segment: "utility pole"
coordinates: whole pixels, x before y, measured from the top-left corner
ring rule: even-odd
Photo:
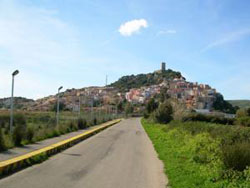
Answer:
[[[13,132],[13,116],[14,102],[14,77],[20,72],[17,70],[13,72],[12,75],[12,84],[11,99],[11,104],[10,119],[10,132]]]
[[[60,93],[60,90],[64,87],[62,86],[58,88],[57,101],[57,109],[56,122],[57,127],[58,127],[59,121],[59,112],[60,108],[59,110],[60,100],[59,102],[60,95],[59,97]]]

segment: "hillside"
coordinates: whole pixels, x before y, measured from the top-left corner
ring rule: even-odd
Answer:
[[[182,76],[180,72],[178,72],[174,71],[170,69],[169,69],[165,71],[158,71],[151,73],[146,74],[142,74],[126,76],[121,77],[119,80],[111,84],[110,83],[110,87],[113,87],[118,89],[124,92],[125,91],[127,91],[132,88],[139,88],[143,86],[147,86],[159,84],[166,80],[183,77]]]
[[[241,108],[250,108],[250,100],[229,100],[227,101],[233,105],[233,106],[237,106]]]
[[[35,101],[31,99],[29,99],[22,97],[14,97],[14,108],[18,109],[22,109],[26,108],[31,105],[35,103]],[[9,109],[10,107],[10,98],[4,98],[0,99],[0,110],[1,108],[4,109]]]

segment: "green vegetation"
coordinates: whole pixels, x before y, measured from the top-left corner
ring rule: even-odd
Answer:
[[[195,187],[210,188],[228,188],[232,187],[245,188],[250,187],[250,109],[238,110],[236,118],[225,118],[222,114],[218,115],[208,115],[200,114],[189,111],[177,101],[170,99],[166,96],[164,100],[156,97],[148,102],[145,109],[144,116],[147,120],[143,119],[142,123],[146,131],[151,139],[160,158],[164,162],[167,175],[170,181],[171,188],[191,188]],[[230,105],[225,104],[222,96],[215,104],[221,110],[230,110]]]
[[[108,113],[104,110],[100,111],[96,111],[90,112],[88,111],[82,112],[81,116],[77,113],[66,111],[61,111],[60,116],[59,126],[57,128],[56,123],[55,112],[21,112],[15,113],[14,118],[14,129],[13,133],[10,133],[9,128],[9,111],[0,111],[0,152],[5,150],[16,146],[20,146],[35,142],[54,137],[71,132],[87,128],[91,126],[97,125],[115,118],[121,117],[121,115],[111,114],[106,114]]]
[[[187,114],[188,115],[182,117],[182,121],[184,122],[191,121],[199,121],[215,123],[227,125],[233,125],[235,123],[235,119],[231,118],[226,118],[219,115],[207,115],[195,113],[191,113]]]
[[[250,127],[250,108],[246,108],[248,109],[239,109],[236,114],[236,124],[241,125],[246,127]]]
[[[159,155],[159,157],[164,163],[165,167],[165,171],[169,179],[171,188],[192,188],[196,187],[209,188],[246,188],[250,187],[250,128],[246,127],[233,126],[209,123],[205,122],[189,122],[173,121],[168,124],[159,124],[153,123],[143,118],[142,123],[145,129],[153,143],[155,148]]]
[[[179,78],[181,77],[181,73],[180,72],[176,72],[170,69],[169,69],[164,72],[157,72],[145,74],[141,74],[128,76],[124,76],[122,77],[117,81],[111,84],[110,86],[113,87],[120,89],[122,91],[126,91],[132,88],[139,88],[143,86],[148,86],[162,83],[166,78],[166,80],[170,79]]]
[[[217,93],[216,95],[216,99],[214,103],[213,102],[213,106],[214,110],[220,111],[226,113],[233,114],[237,113],[236,112],[239,108],[238,106],[234,106],[230,103],[228,101],[224,100],[223,96],[221,94]]]
[[[174,118],[172,117],[173,113],[173,109],[171,105],[168,101],[164,101],[166,102],[161,103],[158,108],[154,111],[152,115],[153,115],[153,119],[157,122],[162,123],[167,123],[169,122]]]
[[[127,117],[128,115],[133,113],[134,112],[134,108],[132,104],[130,103],[126,103],[125,109],[125,113]]]
[[[238,106],[240,108],[250,108],[250,100],[228,100],[228,102],[232,104],[234,106]]]
[[[34,103],[34,100],[25,98],[23,97],[14,97],[14,108],[17,109],[23,109],[27,107],[27,103],[28,105],[30,102],[30,104]],[[0,100],[0,109],[2,108],[9,109],[10,107],[10,98],[3,98],[1,99]]]

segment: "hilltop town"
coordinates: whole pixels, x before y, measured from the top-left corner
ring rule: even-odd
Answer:
[[[85,108],[92,106],[96,107],[106,105],[115,105],[122,101],[127,101],[133,104],[145,104],[152,97],[160,93],[163,88],[165,88],[168,95],[172,98],[176,99],[182,103],[185,104],[188,109],[204,109],[211,110],[218,94],[215,89],[205,84],[199,84],[196,82],[189,82],[182,76],[180,72],[176,72],[169,69],[166,70],[166,65],[163,61],[161,65],[161,69],[149,74],[143,74],[127,76],[120,78],[117,82],[105,87],[88,87],[80,89],[69,89],[60,94],[61,102],[65,105],[65,109],[72,111],[76,111],[79,110],[80,103]],[[57,99],[57,95],[52,95],[47,97],[36,100],[20,100],[23,98],[19,98],[15,103],[21,104],[19,108],[30,111],[50,111],[56,103]],[[0,106],[2,108],[6,108],[9,100],[0,100],[4,105]]]

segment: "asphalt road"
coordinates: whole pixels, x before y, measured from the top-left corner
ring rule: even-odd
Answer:
[[[63,152],[52,157],[48,160],[40,164],[32,166],[17,173],[0,180],[0,188],[164,188],[166,184],[166,179],[163,170],[162,162],[158,160],[157,155],[153,148],[152,144],[145,132],[140,123],[140,119],[136,118],[122,121],[118,124],[68,149]]]

